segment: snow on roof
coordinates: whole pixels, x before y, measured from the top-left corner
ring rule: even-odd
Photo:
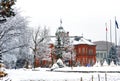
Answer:
[[[92,45],[97,45],[93,43],[89,40],[84,38],[79,38],[81,39],[77,41],[77,40],[74,39],[76,38],[70,38],[71,41],[73,41],[73,45],[83,44]],[[56,38],[54,37],[52,37],[49,42],[49,43],[54,44],[55,44],[56,40]]]
[[[88,40],[84,38],[81,38],[81,39],[77,41],[75,39],[73,42],[74,45],[83,44],[91,45],[95,45],[95,44]]]

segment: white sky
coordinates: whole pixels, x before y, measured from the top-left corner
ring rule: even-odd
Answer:
[[[29,16],[30,18],[30,26],[33,27],[39,26],[43,27],[46,26],[50,28],[51,34],[51,35],[55,35],[55,33],[57,29],[60,25],[60,19],[62,19],[62,26],[64,27],[65,31],[69,31],[71,36],[75,35],[80,36],[83,34],[84,37],[93,41],[106,40],[106,29],[105,24],[107,21],[108,27],[108,41],[110,41],[110,36],[109,32],[110,30],[109,26],[110,20],[111,18],[112,24],[112,39],[113,43],[115,38],[114,36],[115,24],[114,22],[115,18],[115,15],[119,25],[120,26],[120,0],[17,0],[17,7],[21,10],[23,15],[25,16]],[[120,28],[117,31],[117,39],[120,39]],[[119,40],[118,41],[119,43]]]

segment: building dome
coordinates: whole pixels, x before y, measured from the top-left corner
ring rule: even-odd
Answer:
[[[64,33],[65,31],[61,25],[60,28],[59,26],[55,34],[57,37],[60,33]]]
[[[59,26],[55,34],[56,36],[60,36],[61,34],[65,33],[65,31],[62,26],[62,20],[60,20],[60,28]]]

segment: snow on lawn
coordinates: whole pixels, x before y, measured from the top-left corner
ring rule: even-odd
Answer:
[[[30,69],[18,69],[14,70],[16,69],[6,70],[7,74],[8,72],[8,77],[6,78],[10,78],[13,81],[81,81],[81,77],[82,77],[82,81],[92,81],[92,75],[93,77],[93,81],[98,81],[98,75],[100,75],[100,81],[105,81],[105,73],[81,73],[75,72],[77,73],[73,72],[63,72],[47,71],[51,69],[50,68],[38,68],[34,70]],[[120,81],[120,73],[107,73],[107,81]],[[89,71],[91,67],[72,67],[74,68],[72,69],[69,67],[65,67],[67,68],[61,68],[55,69],[60,71],[64,70],[67,71],[67,70],[71,71],[74,70],[76,71],[83,70],[83,71],[88,69],[89,68]],[[94,68],[93,66],[91,70],[101,70],[100,69],[100,67],[96,67]],[[107,70],[111,67],[101,67],[104,68],[106,70]],[[114,67],[114,69],[112,68],[114,70],[117,68],[118,69],[117,67]],[[98,68],[98,69],[95,69],[97,68]]]
[[[109,67],[73,67],[73,69],[69,68],[71,67],[67,67],[56,69],[54,70],[57,71],[107,71],[105,72],[110,71],[119,71],[120,73],[120,67],[115,66],[117,67],[111,67],[107,66]]]

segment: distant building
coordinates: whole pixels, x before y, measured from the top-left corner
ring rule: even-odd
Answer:
[[[117,52],[119,63],[120,66],[120,45],[118,45],[117,48]]]
[[[119,59],[120,57],[120,46],[117,46],[117,52]]]
[[[108,59],[108,56],[111,46],[114,45],[113,43],[104,41],[96,41],[92,43],[96,44],[96,56],[98,62],[99,60],[102,64],[103,62],[107,57]]]

